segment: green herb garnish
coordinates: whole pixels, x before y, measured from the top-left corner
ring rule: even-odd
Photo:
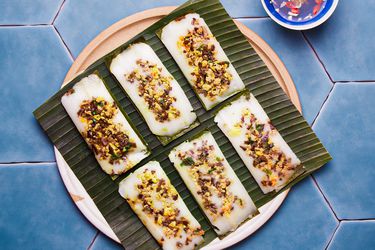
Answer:
[[[256,126],[256,130],[260,132],[262,132],[264,128],[264,125],[262,124],[257,124]]]
[[[188,157],[184,159],[183,158],[181,165],[182,166],[190,166],[194,164],[194,159],[193,161],[192,157]]]
[[[217,169],[214,167],[212,168],[206,173],[210,174]]]
[[[273,175],[272,174],[272,171],[268,169],[265,168],[261,170],[264,172],[269,176]]]

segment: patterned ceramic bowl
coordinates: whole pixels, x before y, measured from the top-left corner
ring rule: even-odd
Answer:
[[[262,0],[263,7],[271,18],[276,22],[282,26],[290,29],[297,30],[304,30],[313,28],[319,25],[327,20],[331,16],[335,9],[339,1],[340,0]]]

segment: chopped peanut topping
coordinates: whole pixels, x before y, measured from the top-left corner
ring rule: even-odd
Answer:
[[[268,125],[258,121],[256,117],[252,114],[248,108],[247,108],[242,111],[241,121],[234,125],[234,129],[246,129],[246,139],[240,147],[251,157],[254,159],[253,166],[261,170],[266,174],[261,182],[263,186],[275,187],[277,185],[278,181],[289,177],[291,173],[295,170],[297,166],[291,163],[291,158],[288,158],[280,149],[275,146],[270,137],[271,134],[277,132],[270,122]]]
[[[194,70],[191,73],[193,80],[195,89],[198,94],[202,94],[213,102],[217,96],[221,96],[228,89],[233,76],[228,72],[229,62],[217,60],[217,51],[214,44],[212,42],[214,38],[207,31],[205,27],[200,25],[198,19],[193,18],[192,25],[194,25],[194,29],[189,31],[185,36],[181,36],[177,44],[177,45],[185,55],[190,66],[193,66]]]
[[[184,217],[180,215],[180,210],[176,207],[175,202],[178,198],[178,193],[168,180],[166,180],[157,176],[155,171],[146,168],[143,173],[138,175],[137,178],[141,180],[141,184],[136,184],[135,188],[139,193],[136,199],[132,200],[128,199],[129,205],[134,206],[137,204],[141,204],[144,212],[154,219],[155,224],[162,226],[163,233],[168,239],[180,237],[181,233],[186,232],[187,236],[184,244],[188,245],[194,237],[200,236],[204,234],[204,231],[199,227],[194,228],[190,223],[190,221]],[[181,247],[184,245],[179,241],[177,247]],[[161,239],[159,243],[162,243],[165,239]],[[159,203],[161,204],[154,204]]]
[[[126,157],[129,152],[136,148],[136,143],[128,137],[130,136],[124,132],[121,124],[114,123],[113,119],[118,112],[118,108],[115,103],[109,103],[101,97],[98,97],[91,100],[85,100],[81,103],[79,111],[77,113],[82,122],[86,123],[85,131],[81,133],[91,147],[96,155],[99,155],[101,160],[109,159],[110,164],[119,163],[121,159],[126,162],[127,161]]]
[[[203,201],[204,208],[208,210],[211,216],[215,218],[222,216],[230,216],[231,212],[234,208],[234,204],[238,204],[240,207],[244,207],[244,201],[240,198],[229,191],[229,187],[232,183],[226,176],[225,172],[224,159],[220,157],[216,154],[214,146],[209,144],[207,140],[203,140],[198,146],[196,142],[193,143],[196,149],[187,151],[178,151],[177,156],[182,160],[181,167],[189,167],[188,171],[194,182],[199,188],[198,194]]]
[[[172,89],[171,82],[173,79],[172,77],[164,76],[162,74],[162,68],[158,68],[156,64],[151,64],[149,61],[140,59],[135,62],[140,68],[142,70],[136,69],[130,73],[125,75],[126,79],[131,83],[135,81],[139,82],[138,91],[138,95],[144,99],[148,106],[148,109],[153,112],[157,121],[162,122],[166,121],[170,121],[180,116],[180,111],[176,109],[173,105],[174,102],[176,102],[176,97],[169,95]]]

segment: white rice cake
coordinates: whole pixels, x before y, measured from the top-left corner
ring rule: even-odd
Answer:
[[[61,98],[62,104],[77,128],[89,146],[93,151],[98,162],[104,171],[110,175],[118,175],[127,171],[149,155],[148,149],[130,125],[125,117],[119,109],[101,79],[95,74],[91,74],[81,80]]]
[[[231,231],[233,231],[242,223],[256,214],[257,214],[257,209],[249,195],[239,179],[225,158],[219,147],[210,132],[206,132],[198,138],[191,141],[184,142],[172,150],[169,155],[169,158],[194,196],[219,235],[224,235]]]
[[[223,101],[234,94],[245,88],[244,84],[222,48],[203,19],[197,13],[192,14],[188,14],[171,22],[162,29],[161,40],[167,48],[174,59],[197,94],[207,110],[211,109],[217,104]]]
[[[120,195],[125,198],[131,207],[163,249],[194,249],[203,242],[203,236],[204,232],[199,223],[190,212],[182,199],[171,183],[169,179],[157,161],[151,161],[137,170],[122,181],[120,182],[119,191]]]
[[[153,134],[160,136],[172,136],[189,127],[197,118],[189,101],[181,87],[169,72],[149,45],[142,43],[137,43],[130,46],[112,60],[110,70],[115,76],[125,90],[128,95],[135,104],[141,113]]]
[[[299,168],[301,163],[295,154],[281,136],[280,134],[272,125],[269,118],[261,106],[252,94],[246,94],[241,96],[238,100],[234,101],[228,106],[225,107],[216,114],[215,121],[218,126],[228,138],[264,193],[268,193],[272,191],[277,191],[284,187],[291,179],[297,168]]]

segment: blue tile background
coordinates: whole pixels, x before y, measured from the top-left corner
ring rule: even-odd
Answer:
[[[109,1],[95,0],[74,0],[67,1],[55,22],[56,27],[62,35],[67,44],[76,58],[80,51],[97,35],[105,28],[125,17],[144,10],[157,7],[178,5],[186,1],[184,0],[162,0],[158,1],[142,0],[132,1],[134,0],[113,0]],[[266,16],[258,0],[241,0],[237,1],[231,0],[226,0],[222,3],[227,7],[228,13],[235,17],[254,16]]]
[[[0,3],[0,25],[18,25],[41,24],[47,24],[51,23],[63,1],[64,0],[2,0]]]
[[[343,221],[335,234],[328,250],[347,250],[368,249],[375,249],[375,221]]]
[[[252,249],[260,249],[264,250],[271,249],[304,249],[308,248],[315,249],[324,249],[338,224],[332,212],[326,203],[321,193],[316,188],[312,178],[308,178],[291,190],[286,201],[279,209],[269,222],[265,224],[262,228],[249,238],[234,246],[233,249],[239,250]]]
[[[72,62],[67,52],[60,39],[52,26],[41,26],[37,27],[32,27],[0,28],[0,81],[1,85],[0,98],[0,116],[5,118],[0,129],[0,162],[45,161],[54,161],[54,157],[51,144],[38,124],[33,116],[32,112],[55,92],[60,88],[63,79]]]
[[[335,81],[371,80],[375,80],[375,71],[373,70],[375,66],[375,25],[374,27],[375,0],[357,1],[344,1],[339,2],[337,9],[330,19],[325,24],[310,31],[306,32],[306,34],[321,58],[329,73]]]
[[[0,165],[0,202],[1,206],[0,213],[0,235],[1,249],[5,250],[26,249],[84,249],[89,245],[96,232],[95,228],[83,218],[79,211],[69,196],[64,186],[58,173],[57,166],[54,164],[32,164]]]
[[[334,89],[330,95],[320,115],[316,121],[313,128],[331,154],[334,160],[315,174],[317,181],[330,202],[339,219],[354,219],[375,218],[375,202],[373,190],[375,175],[375,154],[375,128],[374,124],[375,120],[375,84],[357,83],[349,83],[341,84],[337,83]]]
[[[375,136],[375,72],[375,28],[372,24],[375,10],[375,0],[351,1],[341,0],[335,13],[326,23],[312,30],[303,32],[287,30],[279,26],[266,16],[259,0],[222,0],[231,17],[237,18],[261,36],[276,51],[287,67],[296,85],[302,104],[304,115],[333,156],[333,161],[292,190],[283,204],[270,221],[252,236],[232,248],[239,249],[375,249],[375,200],[372,194],[375,172],[374,168]],[[155,7],[181,4],[184,0],[163,0],[159,1],[143,0],[113,0],[109,1],[95,0],[1,0],[0,8],[0,115],[5,118],[0,129],[0,249],[121,249],[119,245],[100,233],[82,216],[69,197],[58,174],[51,145],[30,113],[58,89],[72,61],[69,50],[75,58],[89,41],[104,29],[120,19],[140,11]],[[45,162],[41,163],[14,164],[14,162]]]

